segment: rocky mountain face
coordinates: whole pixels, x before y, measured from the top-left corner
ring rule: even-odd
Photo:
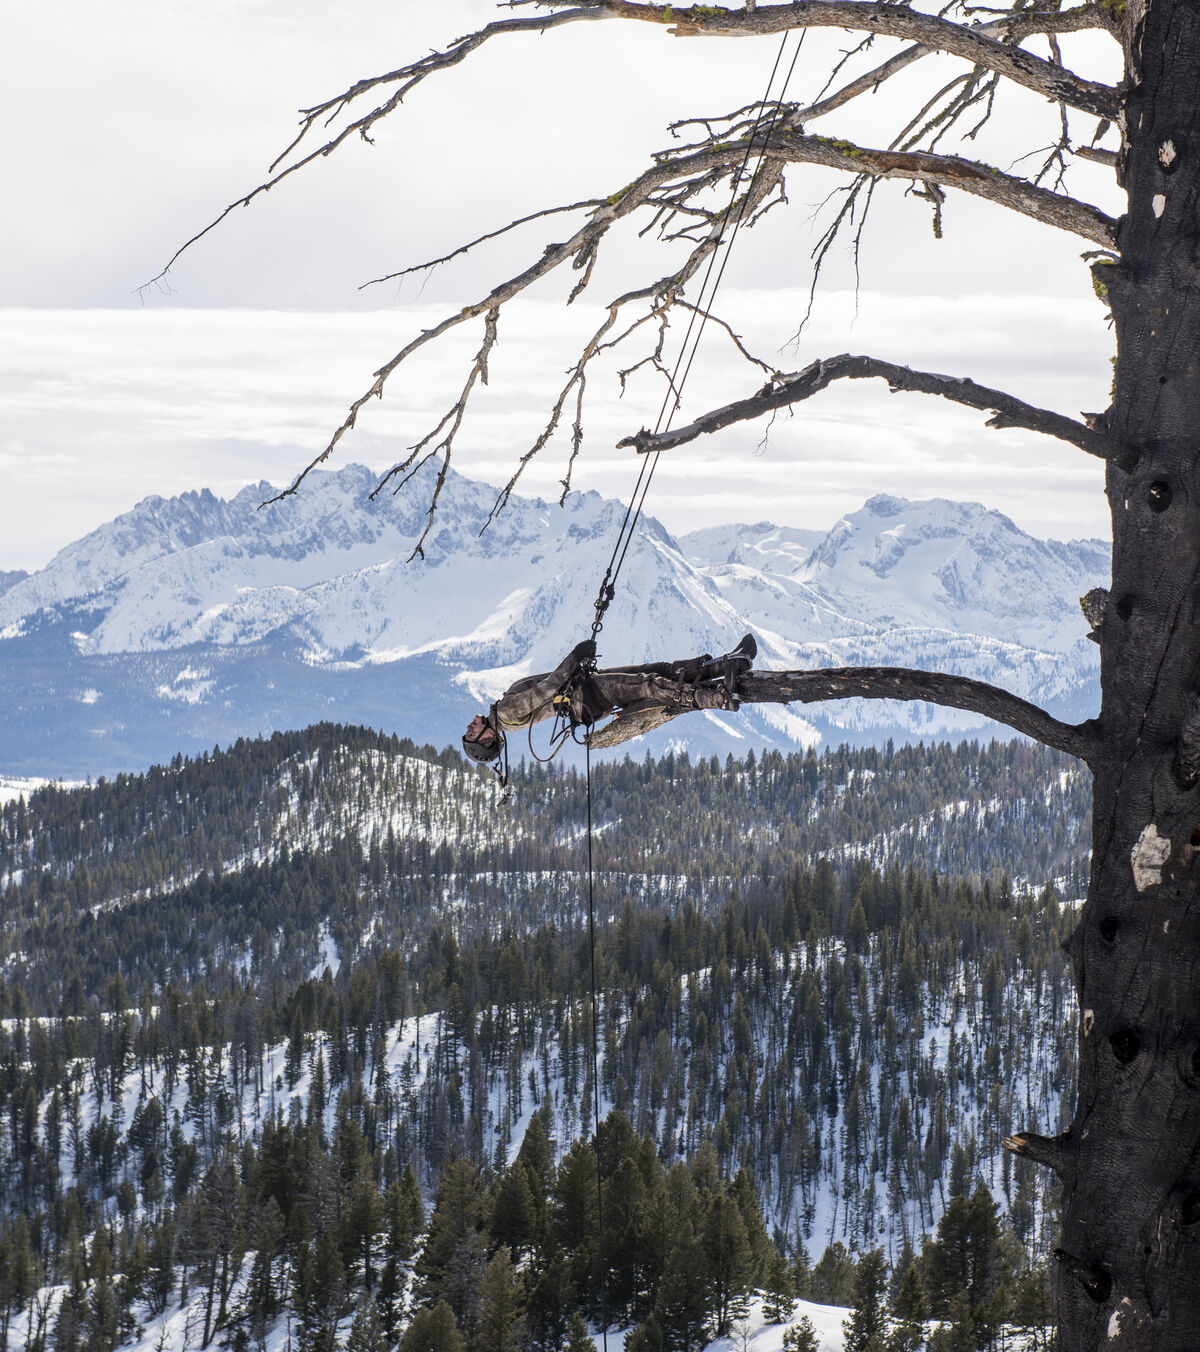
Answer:
[[[259,511],[272,487],[254,484],[226,502],[205,490],[166,500],[154,496],[73,544],[33,575],[0,577],[1,772],[68,775],[110,773],[237,738],[332,718],[365,724],[441,746],[458,736],[471,713],[523,674],[552,667],[589,628],[592,601],[623,515],[623,505],[591,493],[572,496],[563,508],[517,497],[483,530],[496,493],[485,485],[451,474],[423,558],[407,562],[424,522],[427,484],[371,502],[372,474],[354,466],[315,477],[304,494]],[[1098,664],[1076,598],[1108,577],[1108,546],[1098,541],[1040,541],[978,504],[875,497],[824,534],[761,523],[710,528],[674,539],[657,521],[643,517],[601,637],[601,662],[622,663],[728,650],[747,628],[759,637],[761,667],[881,664],[944,668],[1002,684],[1068,718],[1084,717],[1095,707]],[[995,730],[972,715],[922,706],[853,703],[796,711],[770,707],[676,722],[646,748],[685,744],[695,753],[983,734]]]

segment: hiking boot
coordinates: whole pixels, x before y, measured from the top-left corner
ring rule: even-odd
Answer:
[[[757,654],[757,643],[752,633],[747,633],[730,653],[706,663],[699,674],[702,681],[714,681],[723,679],[728,693],[732,696],[737,679],[751,670],[753,661]]]

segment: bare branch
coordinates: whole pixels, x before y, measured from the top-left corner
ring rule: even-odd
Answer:
[[[1116,221],[1093,206],[970,159],[917,151],[878,150],[833,140],[790,132],[772,136],[767,146],[767,157],[795,162],[817,164],[849,172],[883,178],[899,178],[936,183],[978,196],[1111,249],[1116,245]]]
[[[980,25],[973,31],[1017,43],[1030,35],[1053,32],[1062,33],[1098,28],[1111,32],[1111,25],[1102,6],[1087,5],[1064,11],[1040,13],[1026,12]],[[789,120],[789,126],[804,125],[841,108],[863,93],[872,92],[902,70],[936,50],[933,46],[916,44],[897,53],[874,69],[856,77],[834,93],[804,108],[798,108]]]
[[[646,429],[617,443],[622,447],[631,446],[641,453],[661,452],[738,422],[750,420],[772,410],[808,399],[839,379],[884,378],[893,392],[902,390],[939,395],[959,404],[994,413],[987,425],[998,428],[1019,427],[1060,438],[1103,460],[1121,461],[1126,449],[1114,438],[1063,415],[1031,406],[1004,392],[979,385],[969,379],[919,371],[872,357],[843,354],[814,362],[797,374],[776,377],[755,395],[708,412],[690,424],[655,435]]]
[[[772,374],[774,368],[768,363],[754,355],[745,347],[741,336],[737,334],[727,322],[711,312],[707,312],[706,316],[707,322],[715,324],[724,330],[739,353],[750,364],[759,366],[766,374]],[[675,303],[677,307],[698,314],[704,313],[691,303],[678,298]]]
[[[408,92],[435,72],[455,66],[494,36],[530,31],[539,32],[581,20],[590,21],[608,17],[604,12],[585,5],[546,17],[499,20],[457,40],[443,52],[434,52],[419,60],[384,74],[362,80],[333,97],[303,111],[299,133],[269,167],[270,178],[230,204],[212,221],[177,249],[159,274],[143,285],[142,290],[161,281],[186,250],[209,233],[236,209],[249,203],[316,159],[332,154],[342,143],[355,135],[369,142],[371,129],[399,106]],[[397,84],[401,86],[370,112],[354,120],[320,146],[277,172],[277,167],[300,145],[314,126],[323,119],[326,126],[353,102],[376,88]]]
[[[566,214],[586,208],[595,208],[603,205],[603,199],[587,199],[572,204],[542,209],[519,218],[506,225],[490,231],[454,249],[448,254],[363,282],[358,289],[362,290],[367,287],[397,280],[418,272],[425,272],[450,261],[489,241],[500,237],[527,223],[554,215]]]
[[[394,475],[409,470],[392,492],[398,493],[430,458],[441,453],[442,459],[437,478],[428,504],[426,524],[407,561],[424,556],[423,545],[433,525],[436,507],[449,470],[454,438],[461,425],[469,398],[476,381],[485,385],[488,381],[488,362],[491,351],[497,341],[499,309],[490,309],[486,315],[483,341],[459,397],[435,429],[414,446],[405,461],[389,470],[370,495],[373,500]],[[449,430],[433,449],[411,468],[422,451],[448,424]]]
[[[1069,1132],[1052,1138],[1028,1131],[1020,1131],[1002,1139],[1002,1143],[1007,1150],[1051,1169],[1061,1177],[1065,1174],[1071,1140]]]
[[[1077,725],[1062,723],[1044,710],[1000,688],[963,676],[904,668],[866,667],[769,672],[756,670],[738,679],[737,696],[742,703],[815,703],[850,698],[913,700],[968,710],[1005,724],[1040,742],[1089,762],[1097,747],[1096,729],[1092,721]]]
[[[1117,165],[1118,159],[1116,152],[1094,146],[1076,146],[1073,153],[1080,158],[1098,163],[1114,169]]]
[[[863,0],[795,0],[791,3],[736,10],[696,6],[685,9],[636,3],[631,0],[597,0],[597,8],[616,17],[666,25],[675,36],[742,36],[778,33],[797,28],[832,27],[898,38],[959,57],[990,70],[1052,100],[1106,118],[1118,113],[1118,93],[1110,86],[1082,78],[1018,46],[989,35],[979,26],[968,26],[900,4]],[[1089,16],[1088,27],[1107,26]],[[547,0],[553,8],[557,0]]]

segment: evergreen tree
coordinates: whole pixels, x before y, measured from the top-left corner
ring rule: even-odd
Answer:
[[[784,1332],[782,1342],[783,1352],[819,1352],[820,1345],[816,1330],[808,1316],[801,1316],[799,1320]]]
[[[397,1347],[397,1352],[465,1352],[465,1345],[456,1323],[453,1312],[445,1301],[439,1301],[435,1306],[418,1308]]]
[[[852,1314],[843,1324],[845,1352],[883,1352],[887,1325],[886,1299],[887,1267],[882,1249],[876,1248],[862,1255],[855,1267]]]
[[[121,1309],[113,1279],[112,1251],[106,1234],[102,1230],[94,1236],[92,1245],[91,1284],[83,1314],[83,1335],[88,1352],[113,1352],[120,1338]]]
[[[492,1241],[506,1244],[516,1261],[537,1242],[539,1227],[539,1212],[544,1214],[545,1206],[544,1198],[540,1207],[535,1203],[530,1173],[526,1166],[518,1159],[498,1180],[492,1200],[489,1229]]]
[[[841,1241],[834,1241],[826,1249],[812,1271],[809,1298],[816,1303],[843,1306],[849,1306],[853,1303],[854,1280],[854,1263]]]
[[[523,1340],[524,1324],[520,1284],[507,1250],[502,1247],[493,1258],[486,1269],[480,1288],[480,1312],[472,1343],[473,1352],[520,1352]]]
[[[1053,1304],[1048,1273],[1044,1267],[1025,1269],[1015,1282],[1010,1311],[1011,1322],[1026,1336],[1033,1352],[1039,1352],[1050,1345],[1054,1335],[1052,1327],[1053,1315]]]
[[[952,1200],[939,1222],[936,1240],[928,1244],[921,1260],[931,1315],[944,1319],[951,1318],[951,1309],[965,1302],[972,1331],[980,1345],[987,1342],[1001,1315],[1002,1284],[998,1266],[1001,1249],[996,1205],[981,1183],[970,1198],[959,1196]]]
[[[583,1140],[576,1140],[566,1153],[556,1173],[553,1196],[551,1233],[553,1247],[566,1256],[569,1280],[578,1300],[590,1304],[595,1294],[594,1271],[598,1264],[598,1225],[596,1187],[596,1159],[591,1147]]]
[[[796,1294],[793,1268],[778,1249],[773,1246],[767,1265],[767,1269],[762,1288],[764,1317],[769,1323],[784,1324],[790,1320],[796,1303]]]
[[[557,1249],[548,1249],[539,1255],[537,1268],[533,1270],[527,1317],[531,1341],[534,1347],[553,1349],[560,1347],[567,1335],[569,1315],[577,1312],[579,1297],[572,1283],[566,1257]]]
[[[892,1313],[896,1321],[887,1345],[888,1352],[914,1352],[923,1342],[923,1322],[925,1318],[925,1301],[918,1263],[910,1261],[904,1271],[892,1301]]]
[[[424,1226],[425,1217],[418,1184],[410,1161],[387,1190],[384,1201],[383,1218],[387,1239],[387,1253],[401,1262],[412,1256],[416,1236]]]
[[[567,1328],[566,1341],[562,1344],[563,1352],[595,1352],[595,1344],[581,1315],[576,1310],[572,1315]]]
[[[722,1193],[712,1199],[704,1222],[703,1247],[709,1287],[709,1308],[719,1338],[727,1335],[734,1320],[742,1316],[748,1307],[748,1296],[754,1269],[754,1258],[738,1204],[732,1197]]]
[[[485,1265],[484,1240],[480,1230],[484,1198],[477,1168],[469,1159],[457,1158],[449,1161],[440,1180],[427,1236],[415,1267],[421,1301],[430,1304],[446,1301],[453,1313],[458,1326],[469,1333],[474,1324],[477,1312],[479,1285]]]
[[[645,1322],[634,1329],[628,1336],[625,1343],[625,1352],[667,1352],[667,1343],[656,1315],[652,1314]]]
[[[958,1291],[948,1303],[945,1318],[929,1338],[927,1345],[928,1352],[976,1352],[987,1344],[985,1339],[982,1343],[977,1333],[969,1297],[965,1291]]]
[[[807,1248],[803,1242],[798,1242],[793,1268],[793,1277],[795,1288],[795,1294],[798,1299],[816,1299],[812,1295],[812,1268]]]
[[[704,1345],[712,1295],[711,1279],[703,1237],[697,1234],[691,1218],[685,1214],[674,1221],[672,1237],[655,1303],[656,1335],[661,1337],[664,1346],[682,1352],[692,1352]]]
[[[759,1286],[764,1279],[775,1249],[765,1229],[757,1186],[751,1171],[744,1167],[738,1170],[730,1187],[730,1194],[737,1203],[745,1229],[752,1256],[751,1288]]]
[[[362,1301],[357,1309],[347,1337],[346,1352],[387,1352],[389,1341],[385,1334],[374,1301],[368,1297]]]

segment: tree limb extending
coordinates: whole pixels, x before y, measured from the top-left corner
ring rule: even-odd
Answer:
[[[143,285],[149,288],[163,279],[183,253],[209,233],[239,207],[243,207],[313,161],[331,154],[345,141],[356,135],[369,142],[373,127],[400,106],[406,94],[433,73],[457,65],[493,37],[532,30],[538,32],[582,20],[594,20],[608,16],[587,6],[545,17],[498,20],[453,42],[445,51],[435,51],[417,61],[378,76],[363,79],[338,94],[302,112],[299,132],[269,166],[269,178],[227,206],[221,213],[178,248],[158,275]],[[323,144],[282,168],[278,168],[320,122],[327,126],[353,102],[373,90],[392,85],[398,86],[384,101],[360,117],[355,118]]]
[[[744,703],[814,703],[850,698],[917,700],[971,711],[1005,724],[1042,743],[1072,755],[1088,763],[1098,746],[1093,722],[1074,725],[1061,722],[1042,709],[1002,689],[977,680],[956,675],[902,668],[863,667],[781,671],[752,671],[738,680],[738,699]]]
[[[1104,460],[1121,460],[1126,449],[1115,439],[1066,416],[1032,406],[1004,392],[982,386],[969,379],[920,371],[869,356],[843,354],[814,362],[797,374],[775,377],[755,395],[711,411],[687,425],[656,434],[645,429],[617,444],[646,454],[668,450],[735,423],[751,420],[768,412],[812,397],[839,379],[885,378],[893,392],[902,390],[937,395],[972,408],[994,412],[987,425],[998,428],[1019,427],[1053,436]]]
[[[873,149],[845,141],[787,132],[770,137],[765,150],[769,158],[816,165],[883,178],[898,178],[956,188],[1109,248],[1116,248],[1116,222],[1098,208],[968,158],[917,151]]]
[[[1059,12],[1022,12],[979,25],[974,31],[1012,43],[1037,34],[1074,32],[1098,28],[1111,31],[1110,17],[1102,7],[1090,4]],[[842,108],[863,93],[873,92],[889,79],[911,64],[936,51],[935,47],[918,43],[901,50],[875,68],[856,77],[833,93],[819,98],[813,103],[796,111],[789,123],[802,125]]]
[[[1010,42],[1002,41],[975,27],[884,0],[796,0],[792,3],[736,9],[697,5],[687,8],[636,3],[632,0],[594,0],[594,6],[572,1],[576,8],[593,8],[616,17],[665,25],[677,36],[741,36],[774,34],[797,28],[832,27],[898,38],[953,55],[985,68],[1043,96],[1100,117],[1116,118],[1120,105],[1117,91],[1105,84],[1081,78],[1052,61],[1037,56]],[[1089,16],[1088,27],[1109,27],[1097,16]],[[551,9],[567,0],[542,0]]]

